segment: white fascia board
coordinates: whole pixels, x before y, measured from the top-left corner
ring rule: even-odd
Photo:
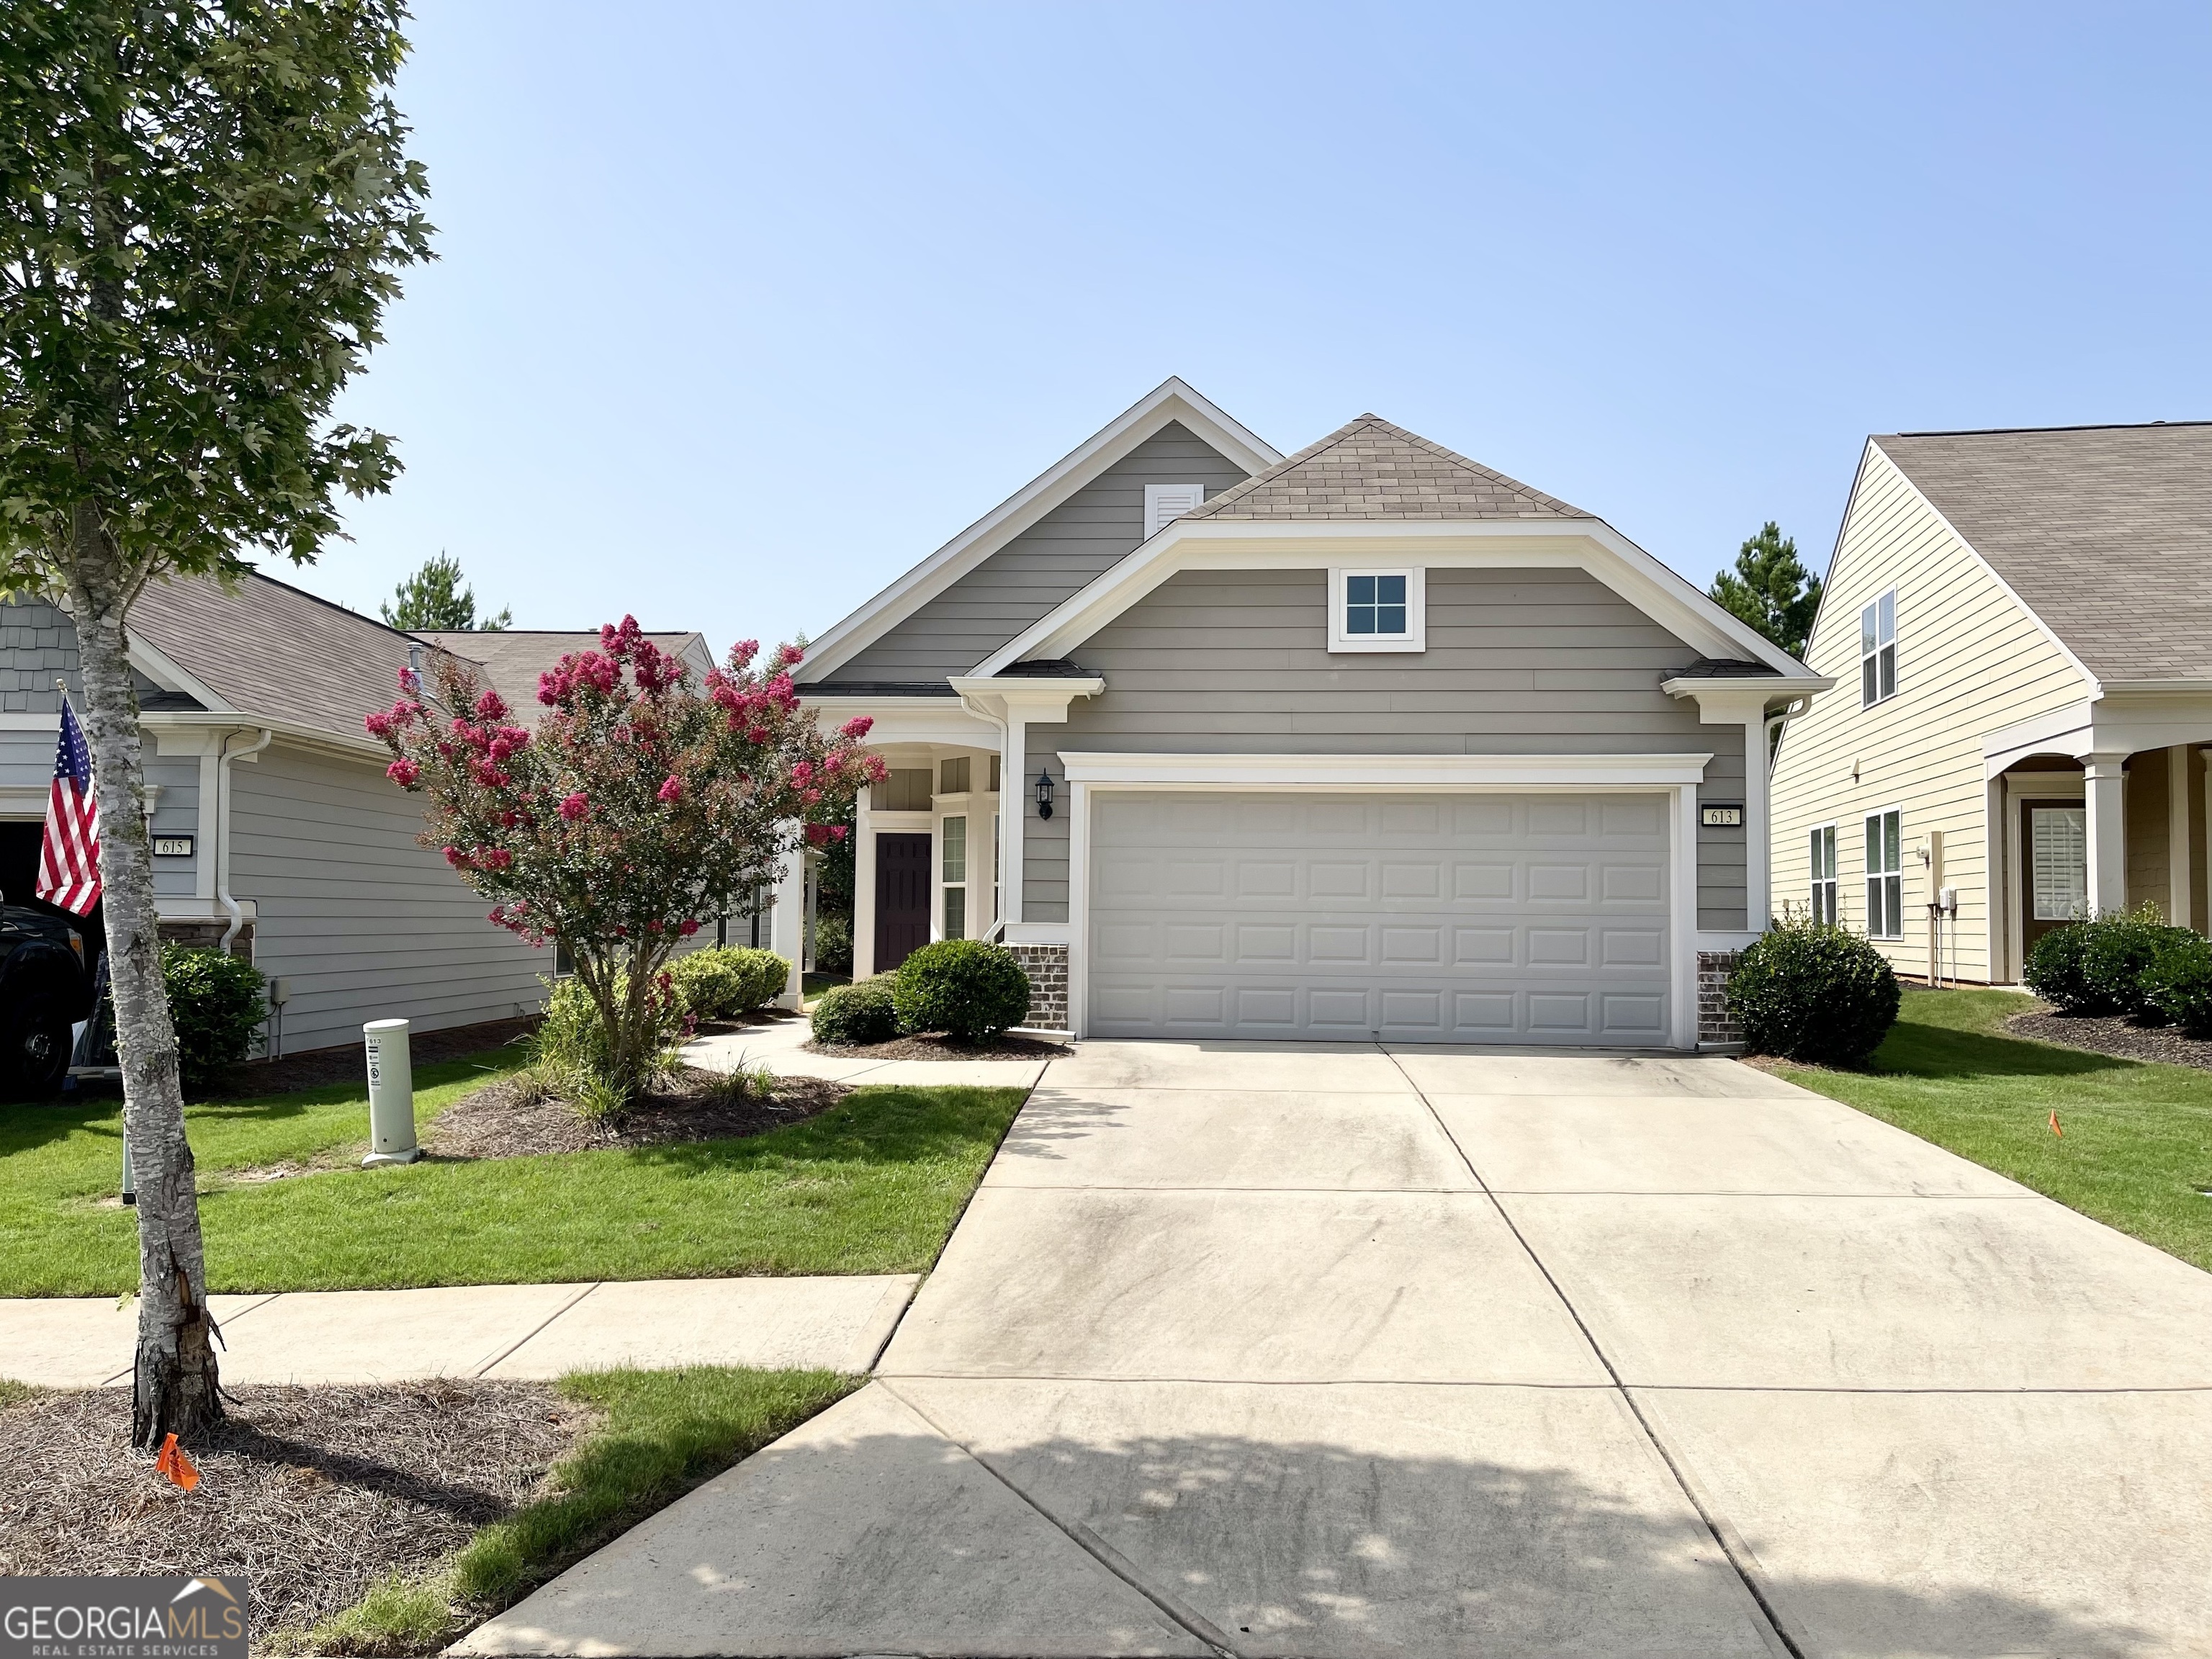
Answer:
[[[960,677],[949,681],[963,702],[979,711],[985,718],[997,721],[1016,714],[1030,722],[1060,722],[1066,720],[1068,706],[1076,696],[1092,697],[1103,692],[1106,682],[1101,678]]]
[[[212,713],[239,713],[230,702],[140,635],[132,635],[129,641],[128,655],[131,665],[165,690],[190,695]]]
[[[1660,689],[1671,697],[1696,699],[1700,709],[1701,723],[1717,724],[1763,718],[1766,706],[1778,698],[1808,698],[1832,689],[1836,682],[1828,676],[1784,676],[1734,678],[1704,677],[1678,677],[1662,681]]]
[[[355,761],[385,762],[390,758],[386,747],[365,733],[357,740],[299,723],[246,713],[158,710],[141,714],[141,727],[155,735],[160,752],[166,754],[220,752],[220,744],[204,750],[194,744],[237,732],[265,730],[288,746]],[[253,757],[234,755],[233,760]]]
[[[1227,790],[1259,789],[1349,790],[1387,788],[1467,789],[1527,788],[1631,789],[1693,785],[1701,781],[1712,754],[1595,753],[1573,755],[1163,754],[1062,751],[1060,757],[1067,782],[1115,787]]]
[[[997,747],[997,730],[957,697],[922,696],[890,697],[804,696],[803,702],[825,731],[834,730],[855,716],[866,715],[873,723],[862,744],[871,750],[902,744],[933,744],[987,750]]]
[[[1063,657],[1173,574],[1186,569],[1328,568],[1358,556],[1419,563],[1427,568],[1572,567],[1583,570],[1707,657],[1759,661],[1786,678],[1803,678],[1806,668],[1601,520],[1364,521],[1176,520],[975,668],[976,677],[988,677],[1027,659]]]
[[[1170,422],[1180,422],[1249,474],[1256,474],[1282,459],[1281,454],[1178,378],[1170,377],[1060,461],[823,633],[809,648],[803,670],[812,678],[833,672],[909,615],[943,592]]]
[[[2002,590],[2083,678],[2092,699],[2102,695],[2100,682],[2033,607],[2028,605],[1990,561],[1986,558],[1919,487],[1905,468],[1869,437],[1867,446],[1868,453],[1878,453],[1931,514],[1964,545]],[[1855,478],[1852,507],[1856,507],[1857,482]],[[1838,548],[1843,532],[1839,528]],[[1847,507],[1846,524],[1850,514]]]

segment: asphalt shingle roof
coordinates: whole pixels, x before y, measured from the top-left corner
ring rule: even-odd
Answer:
[[[503,629],[495,631],[420,631],[417,638],[482,665],[484,678],[521,716],[531,719],[544,712],[537,702],[538,676],[555,667],[563,655],[599,648],[599,632]],[[650,633],[643,635],[665,652],[685,659],[698,677],[715,665],[702,635],[695,632]]]
[[[1184,517],[1190,519],[1311,520],[1590,519],[1594,516],[1370,414],[1364,414],[1314,444],[1207,501]]]
[[[2212,422],[2118,427],[1876,435],[1871,440],[2100,681],[2212,678]]]

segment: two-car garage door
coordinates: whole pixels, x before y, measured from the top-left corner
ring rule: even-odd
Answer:
[[[1100,791],[1092,802],[1089,1030],[1099,1036],[1197,1036],[1655,1045],[1671,1040],[1668,796],[1662,794],[1315,794]]]

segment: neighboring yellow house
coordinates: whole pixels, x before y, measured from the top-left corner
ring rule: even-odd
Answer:
[[[2014,983],[2033,939],[2072,915],[2148,903],[2202,931],[2208,922],[2206,744],[2212,744],[2212,423],[1878,435],[1867,441],[1805,659],[1838,684],[1784,730],[1771,782],[1773,903],[1831,917],[1872,938],[1901,974],[1927,975],[1939,893],[1952,889],[1956,909],[1942,915],[1941,972],[1968,982]]]

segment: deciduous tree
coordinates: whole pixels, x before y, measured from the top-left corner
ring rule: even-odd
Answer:
[[[254,551],[304,562],[339,528],[334,497],[385,490],[398,468],[386,436],[329,422],[333,399],[374,344],[401,268],[428,255],[423,173],[404,155],[405,127],[387,92],[404,52],[400,0],[234,0],[145,5],[132,0],[20,0],[8,7],[0,79],[0,590],[64,596],[76,630],[102,833],[100,859],[130,1146],[137,1178],[142,1279],[133,1432],[141,1445],[191,1432],[221,1413],[191,1152],[185,1133],[175,1041],[163,992],[126,624],[132,601],[164,572],[236,574]]]
[[[599,648],[568,655],[540,678],[536,723],[486,688],[473,665],[443,653],[433,659],[429,688],[403,670],[400,699],[367,724],[392,750],[392,781],[425,799],[429,824],[423,839],[493,903],[489,919],[536,944],[565,945],[608,1033],[609,1085],[623,1098],[641,1086],[656,1054],[668,957],[708,919],[771,880],[801,846],[806,823],[844,817],[859,787],[884,776],[884,762],[858,747],[871,723],[863,716],[826,735],[800,703],[789,673],[801,653],[787,645],[757,665],[756,642],[742,642],[697,685],[684,661],[658,649],[629,617],[602,629]]]

